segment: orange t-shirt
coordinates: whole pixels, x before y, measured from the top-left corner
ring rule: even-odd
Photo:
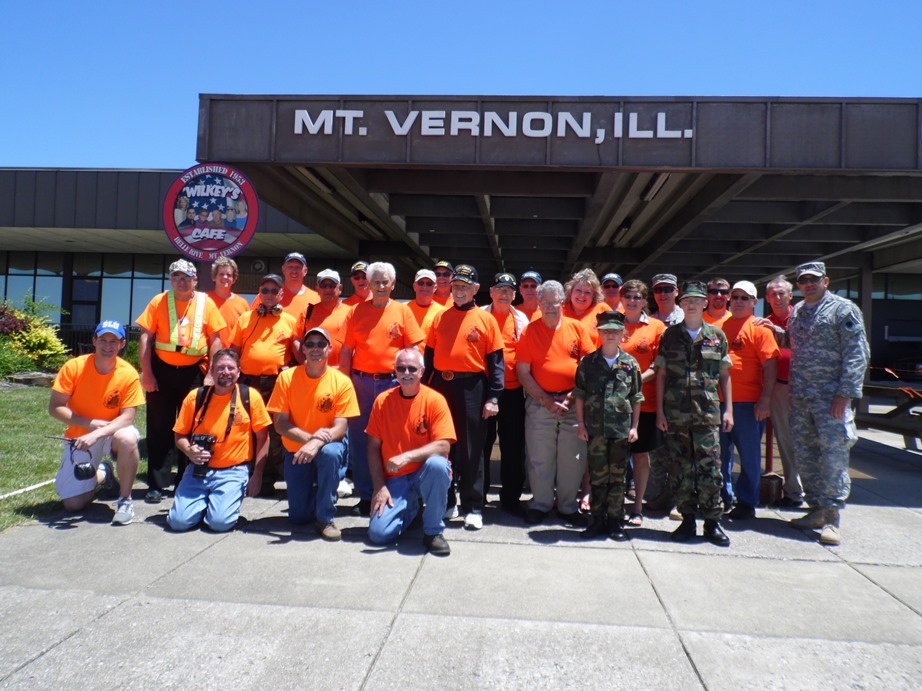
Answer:
[[[703,318],[705,322],[721,329],[724,322],[732,316],[729,310],[726,310],[724,314],[718,317],[713,317],[705,310],[703,314]]]
[[[294,317],[296,321],[306,313],[308,305],[312,304],[316,304],[320,302],[320,296],[317,292],[307,286],[302,286],[300,294],[291,294],[287,289],[283,289],[282,299],[280,301],[284,312],[289,314]],[[255,309],[260,305],[260,299],[258,295],[253,299],[250,308]]]
[[[780,353],[773,332],[766,327],[756,324],[754,317],[735,319],[731,317],[723,322],[721,327],[727,338],[729,355],[732,364],[729,371],[732,385],[732,397],[734,402],[757,402],[762,392],[762,363],[778,357]]]
[[[238,389],[234,419],[229,433],[225,436],[231,404],[231,392],[221,395],[214,393],[206,405],[195,415],[195,405],[198,389],[192,389],[183,401],[179,415],[172,430],[181,435],[202,434],[210,434],[218,438],[213,447],[209,468],[223,468],[235,466],[249,461],[253,457],[252,434],[270,426],[271,420],[266,410],[265,405],[257,389],[249,387],[250,411],[248,415]],[[200,424],[196,424],[202,413],[204,409],[204,418]]]
[[[496,320],[475,305],[472,309],[460,310],[453,307],[445,310],[436,316],[427,338],[426,346],[434,351],[434,366],[438,371],[473,372],[487,372],[486,355],[504,348],[502,334]]]
[[[541,318],[542,314],[540,307],[536,307],[534,310],[530,310],[524,307],[524,305],[517,305],[516,308],[527,316],[530,322],[535,321]]]
[[[291,422],[299,428],[311,434],[319,429],[332,426],[336,418],[358,417],[360,413],[356,395],[350,379],[336,369],[328,366],[319,378],[312,378],[308,375],[305,365],[283,371],[279,376],[268,405],[268,410],[273,413],[287,413]],[[299,450],[302,444],[282,436],[283,447],[293,453]]]
[[[453,299],[450,293],[445,297],[443,298],[436,294],[433,298],[434,302],[447,308],[451,308],[454,304]]]
[[[238,318],[251,308],[242,296],[233,293],[226,299],[222,298],[214,291],[209,291],[207,294],[213,301],[220,312],[227,326],[221,332],[221,339],[224,347],[229,347],[231,344],[231,336],[232,328]]]
[[[225,328],[226,324],[217,307],[204,293],[196,292],[191,301],[175,301],[178,324],[178,345],[182,347],[196,347],[207,350],[209,340],[214,334],[218,334]],[[141,316],[135,321],[138,325],[154,334],[154,341],[169,344],[171,339],[169,312],[167,297],[169,290],[156,296],[149,302]],[[198,363],[208,355],[194,356],[172,351],[156,349],[151,342],[151,347],[156,351],[156,355],[165,363],[176,366],[186,366]],[[191,344],[194,317],[197,307],[195,302],[200,299],[206,300],[203,321],[202,332],[198,344]]]
[[[410,309],[403,303],[391,299],[384,308],[376,308],[371,301],[363,302],[355,306],[345,320],[343,346],[353,350],[352,369],[368,373],[383,373],[392,371],[398,350],[415,345],[423,341],[425,337]]]
[[[342,300],[342,303],[350,307],[354,306],[362,302],[367,301],[371,299],[371,291],[365,299],[361,298],[358,294],[354,293],[348,297]]]
[[[320,327],[325,329],[332,339],[331,350],[328,360],[328,365],[336,367],[339,363],[339,359],[344,335],[345,321],[352,308],[344,302],[337,301],[332,307],[326,307],[321,303],[317,303],[311,313],[310,321],[305,321],[306,313],[301,315],[295,332],[302,341],[308,328]]]
[[[601,302],[589,308],[581,315],[577,316],[572,308],[572,304],[568,302],[563,306],[562,313],[564,317],[568,317],[580,321],[587,330],[594,343],[596,348],[601,347],[601,335],[598,333],[596,315],[605,312],[610,311],[610,307],[605,302]]]
[[[240,368],[243,373],[253,376],[275,375],[293,359],[292,346],[296,325],[294,317],[283,312],[277,315],[259,316],[256,310],[250,310],[240,317],[232,329],[231,343],[240,349]]]
[[[632,323],[625,322],[625,334],[621,344],[621,349],[632,356],[637,360],[641,374],[649,368],[657,354],[661,337],[666,328],[665,324],[661,321],[656,319],[649,319],[646,323],[642,322]],[[654,378],[643,384],[642,388],[644,400],[641,404],[641,412],[656,412],[656,382]]]
[[[428,337],[433,321],[438,314],[446,310],[446,308],[434,301],[427,306],[419,306],[414,299],[406,303],[413,314],[425,336]]]
[[[532,376],[541,388],[549,392],[570,390],[574,387],[576,372],[580,358],[597,350],[588,332],[580,322],[563,316],[557,329],[551,329],[541,321],[531,322],[521,336],[516,351],[516,361],[530,365]]]
[[[53,390],[70,396],[67,406],[73,413],[86,418],[110,421],[116,418],[124,409],[137,407],[146,403],[140,384],[138,372],[125,360],[117,358],[116,365],[110,373],[103,375],[97,372],[95,366],[95,353],[70,359],[60,368],[53,385]],[[64,436],[74,438],[87,434],[91,430],[71,424],[67,429]]]
[[[489,314],[497,321],[503,341],[505,373],[504,380],[504,389],[521,389],[521,383],[518,379],[516,371],[516,348],[519,338],[516,334],[515,326],[515,316],[513,312],[501,314],[491,310]]]
[[[380,440],[382,445],[381,451],[385,474],[387,478],[415,473],[424,462],[411,463],[404,466],[396,473],[389,473],[386,466],[387,460],[401,453],[420,448],[434,441],[446,440],[453,444],[456,440],[454,426],[446,400],[441,394],[422,384],[417,395],[409,399],[403,397],[399,387],[388,390],[379,395],[374,402],[366,430],[367,434]]]

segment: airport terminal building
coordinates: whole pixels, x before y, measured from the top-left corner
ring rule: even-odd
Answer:
[[[259,196],[260,215],[254,238],[235,258],[242,273],[236,292],[253,294],[259,275],[278,268],[286,252],[299,250],[309,258],[311,275],[328,266],[345,273],[356,258],[393,261],[405,296],[415,270],[441,259],[475,264],[485,281],[495,272],[537,270],[546,278],[565,279],[582,266],[646,280],[665,270],[685,279],[720,277],[764,283],[808,260],[825,260],[834,290],[857,301],[867,317],[875,367],[922,349],[922,325],[916,315],[922,295],[922,99],[382,96],[261,96],[201,95],[196,160],[229,164],[246,174]],[[180,171],[0,169],[0,296],[17,303],[28,293],[63,308],[62,332],[77,332],[105,317],[133,322],[153,295],[165,288],[164,271],[177,254],[163,230],[163,198]],[[200,266],[200,288],[210,288],[208,266]]]

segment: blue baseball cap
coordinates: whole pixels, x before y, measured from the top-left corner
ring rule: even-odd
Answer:
[[[117,336],[121,340],[126,338],[125,327],[118,322],[113,320],[107,320],[100,323],[97,327],[95,332],[96,338],[106,333],[109,333]]]
[[[523,282],[528,279],[534,280],[540,285],[543,281],[541,275],[535,271],[531,270],[522,274],[520,281]]]

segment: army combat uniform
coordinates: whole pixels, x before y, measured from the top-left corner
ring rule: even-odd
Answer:
[[[587,457],[591,487],[591,511],[595,519],[604,519],[606,512],[609,518],[619,523],[623,520],[625,486],[625,470],[630,451],[628,436],[631,426],[634,405],[644,400],[641,388],[641,373],[637,361],[630,355],[620,350],[611,368],[605,360],[600,349],[582,359],[578,367],[573,397],[584,401],[583,413],[584,423],[589,436]]]
[[[791,426],[796,462],[799,467],[807,503],[812,508],[843,508],[850,491],[849,464],[849,451],[858,439],[852,406],[846,406],[842,419],[831,417],[830,408],[834,397],[860,398],[870,354],[861,311],[853,302],[827,291],[824,296],[812,306],[802,302],[796,305],[788,323],[792,353],[790,383],[792,397]]]
[[[697,515],[705,519],[719,519],[722,512],[720,490],[722,483],[719,437],[721,417],[718,393],[720,373],[731,367],[726,337],[719,328],[703,322],[697,337],[692,341],[684,322],[668,328],[663,334],[654,367],[666,370],[663,409],[668,425],[668,431],[665,435],[665,450],[676,473],[673,482],[674,501],[678,510],[683,515]]]

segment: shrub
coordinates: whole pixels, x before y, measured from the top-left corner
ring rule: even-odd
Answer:
[[[0,329],[9,328],[7,332],[0,331],[0,376],[6,376],[19,371],[38,369],[48,371],[56,371],[70,355],[69,350],[59,338],[57,325],[52,323],[46,313],[51,309],[42,302],[36,302],[26,298],[26,311],[17,310],[7,302],[0,303]]]
[[[126,360],[139,372],[141,371],[141,366],[138,351],[139,343],[135,340],[130,340],[122,353],[121,352],[121,357]]]
[[[5,336],[25,330],[27,326],[27,322],[24,316],[5,301],[0,303],[0,336]]]

